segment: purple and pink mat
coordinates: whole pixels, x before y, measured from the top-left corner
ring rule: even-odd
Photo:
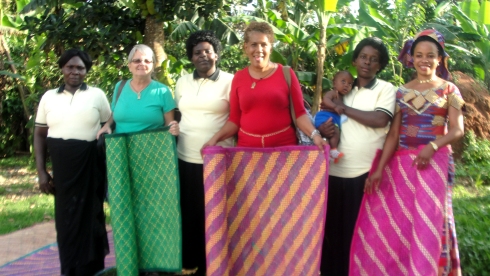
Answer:
[[[255,148],[234,148],[208,147],[204,149],[204,180],[205,192],[207,271],[207,276],[219,276],[292,275],[319,276],[321,250],[323,241],[327,199],[328,177],[328,146],[323,153],[313,146],[290,146],[284,147],[259,149]]]
[[[60,275],[60,266],[57,243],[53,243],[40,248],[28,254],[6,264],[0,266],[0,275],[30,275],[43,276]],[[105,257],[105,267],[107,268],[115,266],[115,259],[113,238],[112,231],[108,231],[110,254]]]

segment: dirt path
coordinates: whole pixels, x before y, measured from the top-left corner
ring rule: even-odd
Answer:
[[[56,242],[56,233],[54,224],[54,220],[49,222],[41,223],[12,233],[0,236],[0,258],[0,266],[17,259],[33,251],[52,243]]]

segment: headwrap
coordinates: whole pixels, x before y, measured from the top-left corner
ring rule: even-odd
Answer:
[[[428,29],[420,32],[416,34],[414,38],[406,41],[403,48],[398,57],[398,60],[407,68],[414,68],[413,59],[410,53],[413,45],[416,40],[421,37],[427,36],[433,39],[435,43],[438,43],[442,47],[443,51],[443,55],[441,61],[436,69],[436,75],[446,80],[450,80],[450,75],[448,69],[447,62],[449,55],[444,51],[445,45],[445,40],[442,34],[436,30],[432,29]]]

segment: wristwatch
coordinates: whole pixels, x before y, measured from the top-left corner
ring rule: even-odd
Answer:
[[[318,136],[322,137],[321,136],[320,132],[316,129],[314,129],[311,134],[310,137],[311,140],[315,139],[314,138],[314,136],[318,135]]]

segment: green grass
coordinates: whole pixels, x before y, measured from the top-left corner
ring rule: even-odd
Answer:
[[[1,169],[3,174],[3,168],[18,167],[24,167],[30,164],[30,156],[25,155],[23,156],[8,158],[6,158],[0,159],[0,171]]]
[[[458,238],[458,243],[461,261],[461,266],[463,271],[463,275],[477,275],[481,276],[490,274],[488,267],[490,263],[490,187],[486,186],[474,187],[468,187],[458,186],[454,188],[453,208],[456,224],[456,230]]]
[[[54,196],[42,194],[38,188],[36,172],[29,156],[23,156],[21,157],[16,157],[0,159],[0,235],[10,233],[33,225],[39,223],[49,221],[54,219]],[[106,222],[110,223],[109,207],[105,203]]]
[[[42,195],[18,196],[12,196],[8,194],[0,196],[0,220],[2,222],[0,225],[0,234],[4,234],[25,228],[40,222],[53,220],[54,216],[54,201],[52,196]]]

